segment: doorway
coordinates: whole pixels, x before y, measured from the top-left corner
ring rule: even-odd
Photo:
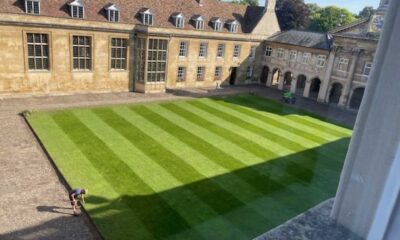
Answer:
[[[237,67],[232,67],[231,72],[229,83],[230,85],[234,85],[236,80],[237,72]]]

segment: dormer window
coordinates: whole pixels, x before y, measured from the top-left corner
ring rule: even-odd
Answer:
[[[25,0],[25,12],[29,14],[40,14],[40,0]]]
[[[105,8],[105,9],[107,12],[107,17],[110,22],[119,22],[120,18],[120,12],[119,7],[114,4],[112,4]]]
[[[153,14],[150,10],[150,9],[146,8],[148,9],[143,9],[140,13],[142,17],[142,23],[145,25],[151,25],[149,26],[153,25]]]
[[[204,20],[202,16],[200,15],[195,15],[192,19],[194,22],[194,27],[198,30],[203,30],[204,28]]]
[[[231,20],[227,22],[229,31],[233,33],[237,33],[238,31],[239,23],[235,20]]]
[[[84,18],[84,9],[83,0],[75,0],[69,3],[70,9],[70,11],[71,17],[76,18]]]
[[[177,13],[173,15],[172,16],[173,20],[176,28],[184,28],[184,23],[185,23],[184,19],[184,15],[181,13]]]
[[[214,18],[211,20],[213,24],[214,31],[222,31],[223,23],[221,19],[219,18]]]

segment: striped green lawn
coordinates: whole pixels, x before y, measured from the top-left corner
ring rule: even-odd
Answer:
[[[149,104],[33,113],[28,119],[60,170],[72,187],[83,186],[89,189],[86,208],[101,232],[108,239],[251,239],[295,216],[322,201],[334,196],[337,186],[351,131],[345,128],[334,125],[295,109],[254,96],[241,95],[237,96]]]

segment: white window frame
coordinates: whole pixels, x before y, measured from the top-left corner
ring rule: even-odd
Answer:
[[[363,75],[365,76],[369,76],[371,72],[372,68],[372,62],[366,62],[364,65],[363,71]]]
[[[208,43],[206,42],[200,42],[199,47],[199,58],[206,58],[207,56],[208,47]]]
[[[222,78],[222,66],[216,66],[214,73],[214,79],[217,80],[221,80]]]
[[[233,58],[237,59],[240,58],[241,50],[241,45],[237,44],[238,45],[234,45]]]
[[[120,20],[120,11],[118,10],[109,9],[107,10],[108,14],[108,20],[111,22],[119,22]]]
[[[348,68],[349,60],[348,58],[339,58],[339,60],[337,66],[337,70],[340,71],[347,72]]]
[[[291,61],[295,62],[297,60],[297,56],[298,52],[295,50],[290,50],[289,59],[289,61]]]
[[[269,46],[267,46],[265,52],[265,56],[270,57],[271,57],[273,52],[273,48]]]
[[[185,22],[184,17],[182,16],[177,16],[175,19],[175,27],[178,28],[184,28]]]
[[[153,24],[153,14],[149,12],[146,12],[142,13],[142,23],[145,25],[152,26]]]
[[[204,20],[198,19],[196,20],[195,21],[195,28],[198,30],[204,30]]]
[[[199,81],[204,81],[205,79],[205,75],[206,67],[204,66],[198,66],[197,69],[197,76],[196,80]]]
[[[282,59],[285,58],[285,49],[281,48],[278,48],[277,51],[277,57]]]
[[[223,25],[221,21],[215,21],[214,24],[214,31],[218,31],[218,32],[222,31],[222,27]]]
[[[238,28],[239,24],[237,22],[233,22],[230,24],[229,31],[233,33],[237,33],[238,32]]]
[[[40,0],[25,0],[25,13],[30,14],[36,15],[40,15]],[[31,9],[30,12],[28,6],[31,5]],[[35,11],[36,9],[37,11],[37,12]]]
[[[253,75],[253,66],[248,66],[246,72],[246,79],[251,79]]]
[[[217,47],[217,58],[224,58],[225,52],[225,44],[223,43],[219,43]]]
[[[311,53],[307,52],[304,52],[302,56],[302,63],[304,64],[308,64],[310,62],[311,58]]]
[[[177,82],[185,82],[186,80],[186,67],[184,66],[180,66],[178,67],[177,76]]]
[[[186,58],[188,54],[188,45],[189,45],[188,41],[181,41],[179,47],[179,57],[182,58]]]
[[[326,63],[326,56],[324,55],[318,55],[317,58],[317,66],[320,67],[324,67]]]

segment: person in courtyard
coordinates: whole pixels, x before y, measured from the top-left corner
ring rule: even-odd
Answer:
[[[88,192],[87,189],[81,188],[76,188],[69,192],[69,198],[73,207],[73,211],[74,215],[78,215],[77,210],[78,209],[80,208],[80,204],[78,205],[78,200],[81,204],[81,199],[84,204],[85,202],[84,197],[87,192]]]

